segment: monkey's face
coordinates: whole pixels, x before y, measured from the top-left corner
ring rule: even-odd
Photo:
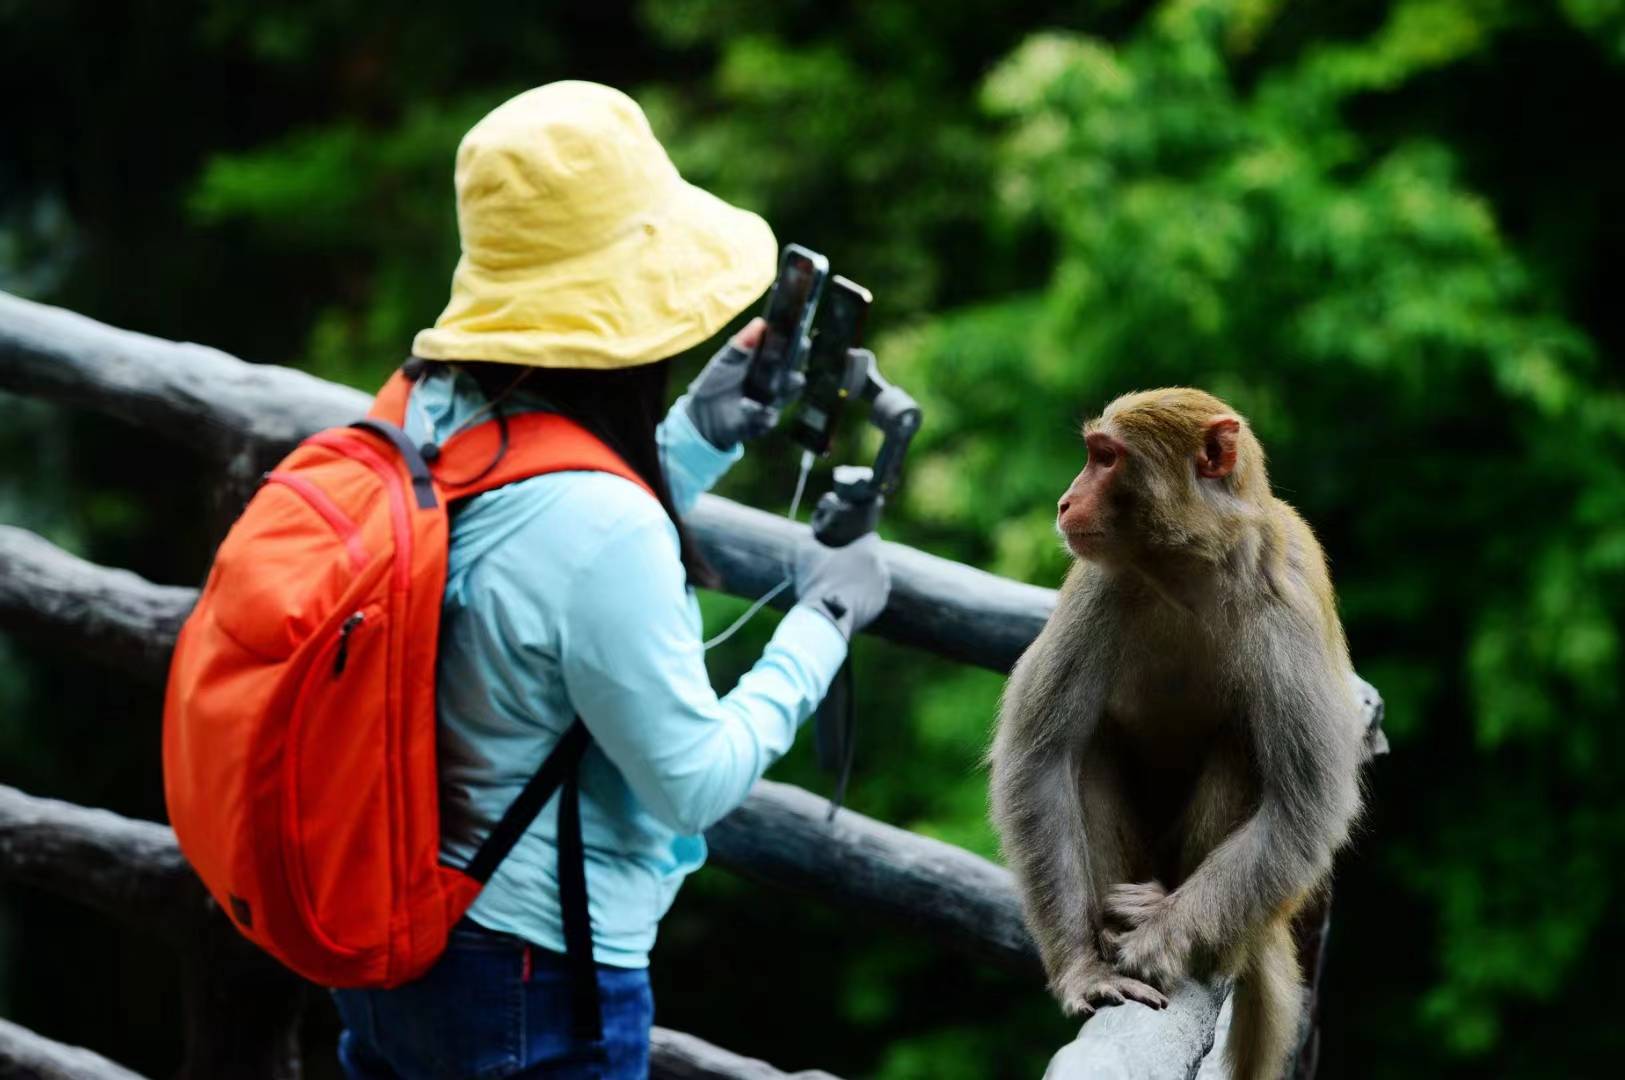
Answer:
[[[1147,571],[1162,566],[1171,555],[1216,559],[1234,542],[1237,516],[1245,499],[1269,495],[1262,473],[1262,451],[1240,420],[1224,403],[1200,391],[1172,388],[1124,395],[1084,427],[1089,460],[1058,502],[1057,527],[1072,554],[1100,565],[1133,565]],[[1244,450],[1252,470],[1235,477]]]
[[[1071,551],[1079,557],[1098,560],[1107,557],[1119,530],[1121,477],[1128,464],[1129,449],[1122,440],[1105,431],[1097,430],[1085,434],[1088,457],[1085,468],[1076,477],[1058,502],[1056,526]]]

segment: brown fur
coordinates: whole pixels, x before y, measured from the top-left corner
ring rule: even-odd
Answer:
[[[1092,459],[1063,497],[1057,522],[1078,560],[1067,575],[1055,612],[1008,680],[991,757],[991,811],[1055,993],[1070,1014],[1132,999],[1159,1008],[1177,978],[1219,972],[1236,977],[1229,1064],[1237,1080],[1272,1080],[1281,1074],[1297,1031],[1302,991],[1290,933],[1291,917],[1321,884],[1358,811],[1362,724],[1348,687],[1349,661],[1322,549],[1301,516],[1271,494],[1262,448],[1240,415],[1203,391],[1176,388],[1125,395],[1084,428]]]

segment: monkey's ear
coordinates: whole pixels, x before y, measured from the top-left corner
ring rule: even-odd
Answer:
[[[1197,470],[1199,475],[1206,478],[1222,478],[1229,475],[1235,468],[1240,421],[1234,416],[1222,416],[1209,422],[1205,430],[1202,450],[1197,454]]]

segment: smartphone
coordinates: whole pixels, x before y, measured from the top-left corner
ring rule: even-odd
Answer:
[[[850,362],[848,351],[861,343],[865,320],[872,301],[872,294],[862,286],[838,275],[832,280],[813,338],[806,372],[807,382],[802,394],[800,407],[790,427],[790,438],[820,456],[828,453],[843,410],[852,398],[862,394],[868,372]]]
[[[796,244],[787,244],[783,250],[778,276],[767,298],[764,315],[767,327],[746,373],[745,390],[747,397],[762,403],[778,403],[785,395],[785,375],[801,370],[806,360],[803,351],[808,338],[828,270],[827,257]]]

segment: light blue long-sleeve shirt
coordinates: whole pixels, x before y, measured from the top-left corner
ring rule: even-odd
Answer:
[[[704,668],[699,607],[681,566],[676,530],[654,498],[622,477],[580,471],[540,475],[473,498],[453,513],[437,672],[443,861],[464,865],[578,713],[594,739],[581,768],[581,809],[595,959],[622,967],[646,967],[658,924],[683,880],[705,860],[703,830],[740,804],[768,766],[789,748],[799,725],[820,701],[846,652],[846,641],[826,616],[799,605],[784,616],[759,662],[720,700]],[[468,912],[475,921],[557,951],[565,949],[558,895],[555,797],[509,854]],[[743,452],[717,450],[698,433],[679,402],[659,427],[658,438],[674,504],[685,513]],[[415,386],[405,426],[415,441],[443,441],[484,407],[485,399],[468,375],[440,369]]]

